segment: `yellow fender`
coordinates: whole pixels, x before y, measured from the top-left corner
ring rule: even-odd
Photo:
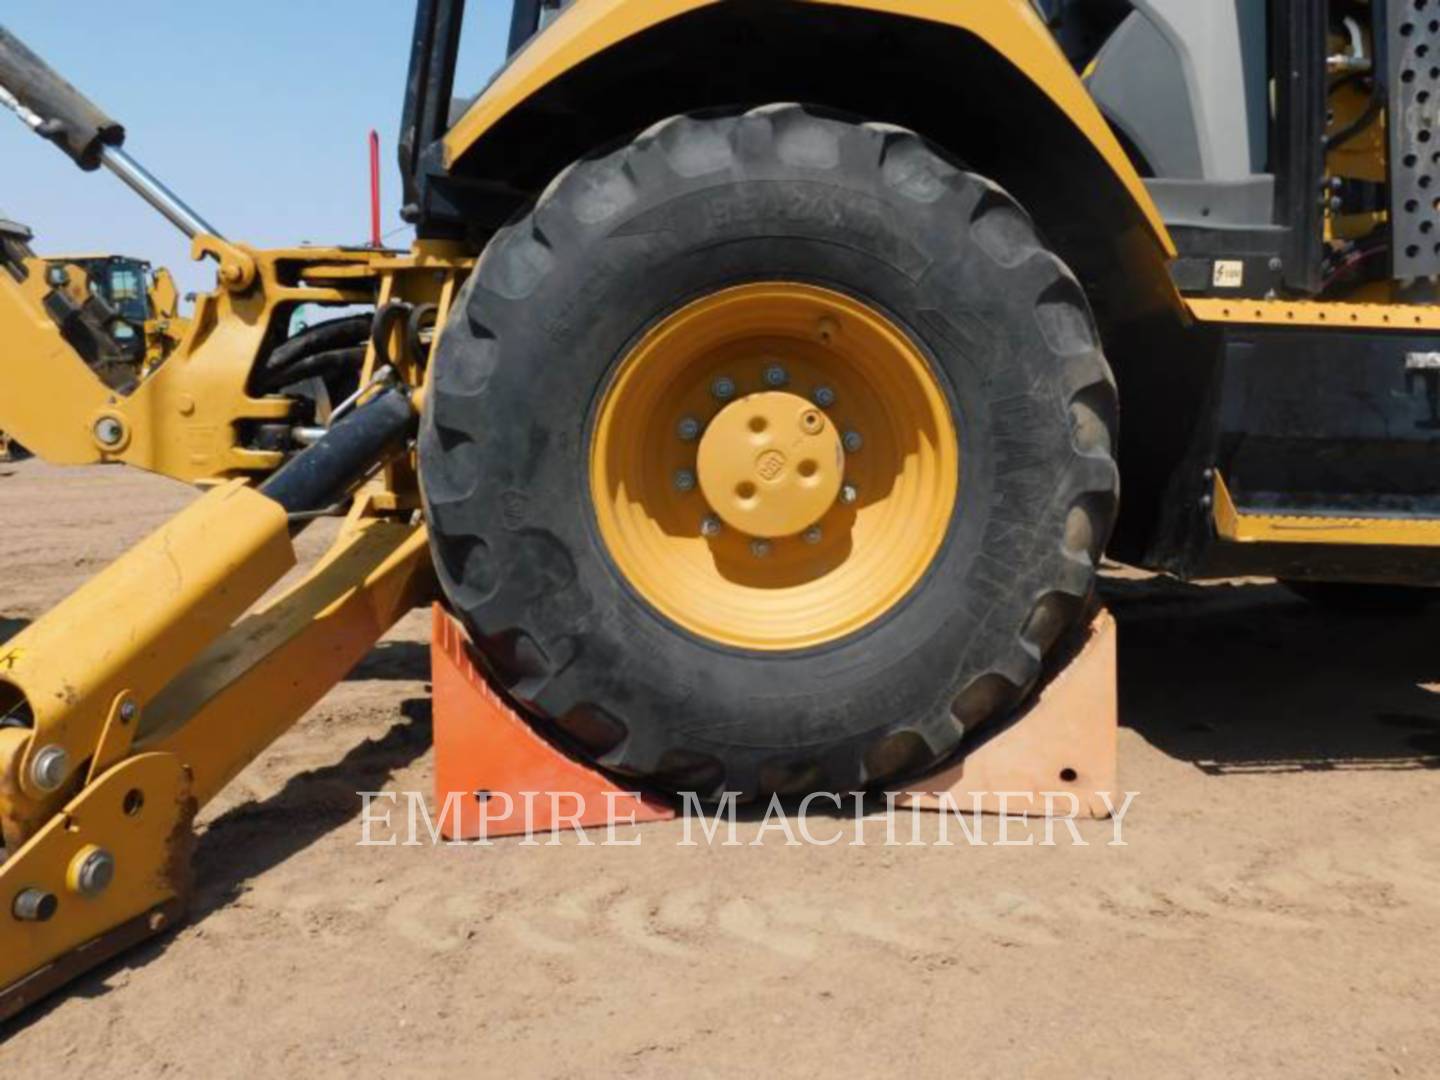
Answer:
[[[1175,248],[1151,198],[1126,153],[1028,0],[801,0],[809,3],[860,9],[943,24],[971,33],[1016,67],[1066,115],[1103,158],[1130,195],[1167,258],[1175,256]],[[483,93],[443,140],[443,161],[449,168],[521,102],[582,63],[633,36],[697,10],[726,0],[577,0],[556,22],[526,47]]]

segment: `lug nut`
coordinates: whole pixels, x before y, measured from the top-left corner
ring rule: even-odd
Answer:
[[[777,364],[768,366],[763,373],[763,378],[766,385],[774,389],[785,386],[789,380],[788,372],[781,366]]]
[[[707,538],[714,538],[720,534],[723,526],[717,515],[707,515],[701,523],[701,535]]]
[[[677,491],[683,493],[688,493],[694,490],[696,485],[696,477],[692,471],[685,469],[678,469],[674,475],[674,486]]]
[[[813,403],[822,408],[830,408],[836,403],[836,395],[834,390],[828,386],[822,386],[817,388],[813,392],[812,397]]]
[[[686,416],[677,423],[677,435],[682,441],[693,442],[698,438],[701,432],[701,424],[694,416]]]
[[[12,914],[16,920],[35,922],[44,922],[53,917],[58,907],[58,901],[54,894],[38,888],[25,888],[15,898],[12,905]]]
[[[713,381],[711,388],[712,395],[719,401],[727,401],[735,395],[736,387],[733,380],[725,376],[720,376]]]
[[[853,505],[858,499],[858,490],[853,484],[846,484],[842,486],[840,494],[840,501],[846,505]]]
[[[818,545],[823,538],[823,532],[819,525],[815,525],[804,531],[803,538],[805,543],[809,545]]]
[[[76,863],[72,865],[72,886],[76,892],[84,896],[93,897],[103,891],[113,880],[115,869],[115,858],[107,851],[96,846],[81,852],[76,858]]]
[[[750,549],[752,556],[756,558],[765,558],[770,555],[772,548],[770,541],[762,539],[756,539],[751,542]]]
[[[68,753],[64,748],[56,745],[42,747],[32,759],[31,778],[36,787],[47,792],[55,791],[63,784],[70,771]]]
[[[842,442],[844,449],[847,453],[857,453],[863,448],[864,442],[863,438],[859,432],[851,430],[845,433],[843,437]]]

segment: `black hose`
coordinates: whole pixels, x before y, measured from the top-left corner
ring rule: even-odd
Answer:
[[[304,330],[277,346],[261,364],[261,373],[276,374],[315,354],[364,344],[370,330],[372,317],[369,313],[321,322]]]
[[[359,345],[325,351],[305,356],[278,370],[262,370],[255,381],[255,391],[264,394],[273,393],[306,379],[318,377],[323,378],[348,370],[358,373],[364,361],[365,346]]]
[[[1383,90],[1379,79],[1373,79],[1371,91],[1366,107],[1357,118],[1340,130],[1326,137],[1325,142],[1325,151],[1332,151],[1366,129],[1377,117],[1383,106]],[[1329,91],[1329,95],[1351,82],[1366,77],[1366,73],[1351,73],[1337,82]]]

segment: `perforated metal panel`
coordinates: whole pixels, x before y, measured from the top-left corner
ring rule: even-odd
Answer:
[[[1391,217],[1393,225],[1393,269],[1397,279],[1440,274],[1440,14],[1440,0],[1389,0],[1387,26],[1388,48]]]

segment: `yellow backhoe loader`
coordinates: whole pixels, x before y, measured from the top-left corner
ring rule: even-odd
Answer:
[[[1300,581],[1314,595],[1359,583],[1413,589],[1437,584],[1440,494],[1432,480],[1440,421],[1440,138],[1440,12],[1413,0],[572,0],[515,0],[509,63],[452,124],[462,0],[419,0],[399,145],[411,250],[256,249],[225,238],[125,153],[124,131],[8,34],[0,33],[0,100],[85,169],[108,168],[186,233],[218,275],[167,359],[125,391],[104,383],[66,335],[55,288],[23,229],[0,226],[0,425],[51,462],[119,461],[211,487],[201,499],[0,650],[0,1016],[181,917],[188,892],[187,843],[194,812],[331,687],[406,610],[436,594],[459,616],[511,701],[542,733],[622,777],[707,798],[870,788],[929,769],[1026,700],[1059,641],[1085,612],[1102,554],[1182,576],[1259,573]],[[346,513],[335,549],[279,597],[253,605],[295,562],[290,536],[318,513]],[[317,377],[358,386],[322,421],[297,386]],[[295,307],[366,308],[289,333]]]

